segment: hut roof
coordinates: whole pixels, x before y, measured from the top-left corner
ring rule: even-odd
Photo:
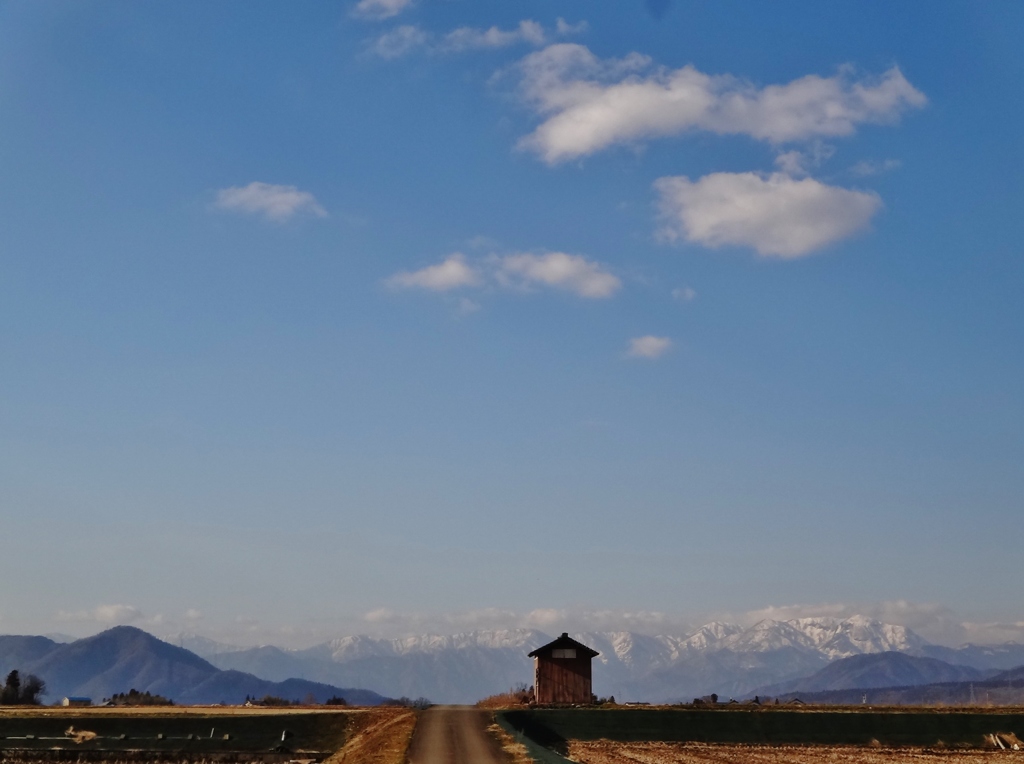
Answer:
[[[527,657],[541,657],[549,654],[551,650],[558,649],[576,649],[580,657],[593,658],[601,654],[599,652],[569,637],[567,633],[563,633],[560,637],[547,644],[540,647],[529,653]]]

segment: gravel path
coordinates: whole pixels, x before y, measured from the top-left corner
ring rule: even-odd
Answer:
[[[491,718],[487,712],[471,707],[442,706],[429,709],[422,714],[416,727],[409,750],[409,764],[507,764],[507,759],[494,738],[486,730]]]

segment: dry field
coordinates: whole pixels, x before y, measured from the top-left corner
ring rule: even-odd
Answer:
[[[181,706],[97,706],[75,707],[51,706],[18,706],[0,706],[0,718],[87,717],[105,718],[166,716],[171,717],[240,717],[279,716],[297,714],[317,714],[358,713],[369,712],[369,708],[357,707],[311,706],[250,707],[238,706],[203,706],[199,705]]]
[[[374,713],[373,709],[246,709],[226,707],[101,708],[44,708],[28,709],[17,707],[0,711],[0,763],[11,760],[27,761],[35,758],[71,761],[80,760],[161,760],[286,761],[290,758],[324,758],[343,746],[362,719]]]
[[[995,764],[995,760],[1024,763],[1024,753],[994,750],[948,750],[913,748],[870,748],[843,746],[783,746],[719,745],[688,743],[617,743],[603,740],[586,742],[572,741],[569,748],[569,758],[581,764]]]

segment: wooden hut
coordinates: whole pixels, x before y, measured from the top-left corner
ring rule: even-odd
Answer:
[[[540,704],[589,704],[593,701],[591,661],[600,653],[570,638],[567,633],[563,633],[559,638],[529,653],[535,662],[534,689],[536,702]]]

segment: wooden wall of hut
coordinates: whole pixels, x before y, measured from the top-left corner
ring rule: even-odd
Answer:
[[[592,700],[591,657],[563,658],[553,658],[539,655],[535,660],[535,693],[536,701],[541,704],[590,704]]]

